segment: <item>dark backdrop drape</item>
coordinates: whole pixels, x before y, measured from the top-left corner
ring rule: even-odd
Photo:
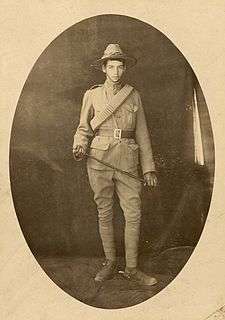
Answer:
[[[138,89],[141,94],[152,139],[153,148],[161,189],[153,192],[143,191],[143,214],[141,239],[142,251],[166,246],[183,245],[195,245],[201,233],[209,207],[214,166],[213,139],[207,107],[199,85],[189,65],[177,48],[162,34],[151,26],[132,18],[115,15],[103,15],[84,20],[65,31],[47,47],[33,67],[21,93],[13,123],[10,148],[10,173],[13,198],[17,215],[24,235],[31,249],[35,254],[48,255],[62,254],[75,255],[102,255],[102,250],[98,232],[96,211],[86,173],[85,162],[74,162],[71,151],[74,132],[78,123],[82,97],[85,91],[94,84],[102,83],[104,78],[103,74],[88,67],[93,60],[100,57],[108,43],[120,43],[121,47],[138,59],[138,64],[127,72],[127,81]],[[205,166],[200,168],[194,164],[194,150],[191,99],[193,86],[197,86],[202,121],[202,132],[207,160]],[[120,254],[123,247],[123,215],[116,203],[115,210],[116,238]]]

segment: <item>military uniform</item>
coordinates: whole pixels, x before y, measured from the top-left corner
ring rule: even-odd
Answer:
[[[86,92],[84,96],[80,117],[80,122],[74,137],[74,149],[78,145],[82,146],[85,151],[90,147],[89,153],[99,159],[109,163],[114,166],[121,169],[132,173],[138,176],[138,165],[140,164],[144,174],[155,169],[150,139],[140,95],[134,88],[124,102],[118,107],[116,111],[103,122],[98,128],[97,133],[93,129],[91,125],[91,121],[95,115],[101,112],[114,96],[120,91],[124,84],[122,83],[113,83],[107,79],[103,85],[95,86]],[[141,210],[140,191],[141,193],[141,183],[113,169],[109,168],[93,159],[88,158],[87,163],[88,174],[91,187],[94,193],[94,199],[97,205],[99,222],[99,229],[106,258],[112,261],[116,260],[116,252],[113,229],[113,193],[117,193],[125,218],[125,236],[126,266],[134,269],[137,265],[138,243],[140,230]],[[120,132],[125,132],[127,137],[120,137]]]

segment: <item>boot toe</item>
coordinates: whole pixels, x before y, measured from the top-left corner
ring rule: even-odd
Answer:
[[[105,278],[101,277],[101,275],[97,274],[94,279],[94,281],[98,282],[102,282],[104,279]]]
[[[102,269],[97,273],[94,279],[97,282],[102,282],[106,280],[112,279],[116,272],[117,268],[116,262],[112,261],[107,261],[104,265]]]
[[[132,273],[125,271],[123,274],[123,276],[127,279],[131,281],[133,281],[141,285],[146,286],[152,286],[158,283],[156,278],[150,276],[139,270],[135,270],[137,271]]]
[[[152,286],[156,284],[157,284],[157,282],[156,278],[148,276],[148,278],[147,278],[142,281],[143,283],[143,285]]]

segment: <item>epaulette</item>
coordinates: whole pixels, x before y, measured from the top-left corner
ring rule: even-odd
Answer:
[[[97,85],[93,85],[89,90],[95,89],[95,88],[103,86],[103,84],[95,84]]]

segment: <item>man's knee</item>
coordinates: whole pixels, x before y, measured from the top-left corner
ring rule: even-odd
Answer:
[[[141,220],[141,211],[139,210],[135,210],[137,211],[127,211],[125,214],[125,218],[127,226],[129,224],[130,226],[133,225],[139,224]]]
[[[98,209],[98,216],[99,222],[103,223],[107,223],[112,221],[113,217],[113,212],[112,208],[107,209],[109,210],[105,209],[107,210],[102,209]]]
[[[112,217],[113,205],[113,200],[111,196],[110,197],[102,196],[104,195],[95,194],[95,195],[94,199],[97,207],[98,215],[98,216],[100,220],[105,219],[105,220],[110,219],[111,215]]]

